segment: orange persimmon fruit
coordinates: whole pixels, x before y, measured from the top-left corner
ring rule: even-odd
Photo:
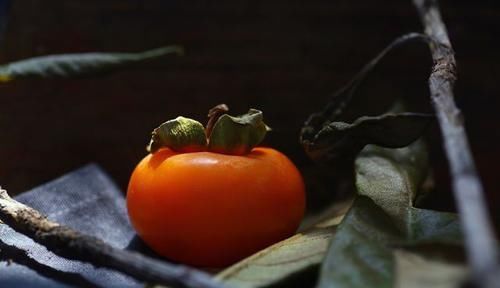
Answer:
[[[131,221],[139,236],[157,253],[169,259],[185,264],[202,267],[222,267],[233,263],[291,235],[296,231],[303,216],[305,207],[305,194],[303,180],[295,165],[283,154],[273,148],[254,147],[245,155],[234,155],[208,151],[183,152],[175,151],[167,147],[162,147],[144,158],[136,167],[131,176],[127,193],[127,207]]]

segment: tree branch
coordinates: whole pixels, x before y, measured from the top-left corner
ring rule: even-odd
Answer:
[[[453,50],[444,24],[439,11],[437,0],[413,0],[425,29],[425,33],[434,39],[430,46],[432,57],[435,65],[429,78],[429,85],[433,106],[436,111],[443,137],[444,145],[451,172],[455,199],[457,203],[466,244],[468,258],[470,262],[475,281],[485,286],[494,285],[491,280],[484,280],[487,275],[491,275],[490,271],[498,268],[498,250],[484,197],[482,185],[479,179],[469,147],[464,127],[462,114],[454,102],[453,89],[456,78],[456,63]]]
[[[39,274],[51,279],[62,282],[66,284],[78,287],[99,288],[102,287],[88,280],[78,273],[61,271],[39,262],[31,257],[28,252],[15,246],[7,244],[0,240],[0,260],[7,261],[8,265],[12,262],[25,266],[35,271]]]
[[[72,229],[49,220],[38,211],[12,199],[5,190],[0,188],[0,219],[16,231],[25,235],[44,246],[51,251],[60,256],[70,259],[88,262],[97,267],[104,267],[113,269],[124,273],[143,281],[176,287],[211,288],[222,288],[221,284],[212,279],[209,275],[182,265],[175,265],[152,259],[141,254],[112,247],[98,238],[82,234]]]

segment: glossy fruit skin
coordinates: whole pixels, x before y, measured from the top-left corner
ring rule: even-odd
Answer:
[[[274,149],[257,147],[253,149],[250,154],[242,156],[228,155],[210,152],[177,153],[165,148],[147,156],[139,163],[133,172],[129,184],[127,195],[127,207],[132,224],[141,238],[157,253],[169,259],[193,266],[210,267],[222,267],[233,263],[291,235],[295,232],[303,216],[305,208],[305,194],[303,180],[298,170],[286,156]]]

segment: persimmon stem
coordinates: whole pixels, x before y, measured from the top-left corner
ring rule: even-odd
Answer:
[[[221,104],[217,105],[209,110],[208,115],[207,115],[209,119],[205,129],[207,139],[210,139],[210,136],[212,131],[215,124],[219,118],[221,116],[229,111],[229,107],[225,104]]]

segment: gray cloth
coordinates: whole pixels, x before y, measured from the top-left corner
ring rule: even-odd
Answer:
[[[49,219],[66,225],[84,233],[95,236],[116,247],[137,250],[137,247],[144,249],[140,241],[136,237],[128,219],[123,194],[106,174],[97,165],[89,165],[20,195],[15,199],[38,210],[47,215]],[[50,252],[30,239],[14,231],[5,225],[0,225],[0,287],[72,287],[76,286],[85,287],[143,287],[136,280],[117,272],[102,268],[95,268],[89,264],[65,259]],[[16,247],[29,252],[27,256],[21,250],[15,251]]]

